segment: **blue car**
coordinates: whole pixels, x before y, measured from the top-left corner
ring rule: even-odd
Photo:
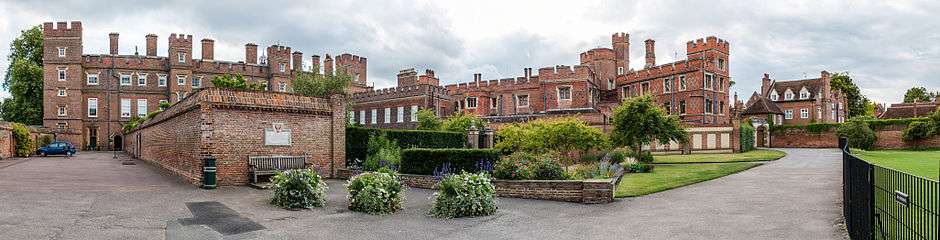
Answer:
[[[68,142],[55,141],[48,145],[43,147],[41,147],[37,150],[37,154],[44,156],[51,155],[64,155],[71,156],[75,154],[76,150],[75,146]]]

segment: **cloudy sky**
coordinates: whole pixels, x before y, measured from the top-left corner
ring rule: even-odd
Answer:
[[[730,67],[735,90],[745,97],[759,87],[761,74],[768,71],[774,79],[794,79],[818,76],[820,71],[849,72],[867,97],[879,102],[899,102],[907,88],[917,85],[940,91],[940,21],[932,13],[940,12],[940,3],[928,1],[760,1],[672,1],[664,0],[642,1],[300,1],[210,1],[71,1],[61,2],[0,0],[0,71],[6,71],[9,44],[22,30],[46,21],[82,20],[84,29],[84,53],[89,54],[107,53],[109,32],[120,32],[120,54],[132,54],[136,45],[143,51],[144,36],[151,32],[160,36],[158,54],[166,55],[166,39],[170,33],[185,33],[194,35],[194,52],[200,53],[198,39],[211,38],[216,40],[216,59],[239,61],[244,59],[244,43],[254,42],[263,48],[277,42],[304,52],[306,62],[311,54],[338,54],[346,52],[367,57],[369,81],[377,87],[393,87],[396,72],[402,68],[433,69],[445,84],[472,80],[472,73],[482,73],[485,79],[519,76],[525,67],[535,68],[558,65],[577,65],[579,53],[592,48],[610,46],[610,34],[624,31],[631,35],[631,67],[637,69],[643,66],[643,39],[656,39],[657,63],[665,63],[684,58],[685,41],[712,35],[731,41]],[[9,96],[4,90],[0,97]]]

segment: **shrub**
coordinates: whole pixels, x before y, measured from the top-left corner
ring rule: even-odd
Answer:
[[[619,164],[612,164],[601,162],[602,163],[586,164],[578,165],[573,172],[569,174],[569,179],[598,179],[609,178],[614,177],[617,173],[617,171],[621,168]]]
[[[638,163],[651,163],[655,160],[650,152],[642,151],[644,152],[640,152],[634,153],[632,155]]]
[[[750,151],[754,149],[755,141],[755,129],[751,124],[750,119],[741,124],[740,129],[740,150],[742,153],[745,152]]]
[[[419,130],[439,130],[442,124],[442,120],[439,118],[435,112],[429,109],[422,109],[417,112],[417,121],[418,119],[417,128]]]
[[[214,87],[222,89],[249,90],[256,90],[254,91],[266,90],[264,85],[258,83],[254,83],[246,81],[242,75],[238,74],[233,75],[227,74],[222,74],[214,77],[211,81]]]
[[[869,127],[867,121],[859,120],[853,118],[840,126],[837,130],[837,134],[838,136],[847,138],[849,147],[863,149],[867,150],[871,149],[876,139],[876,133]]]
[[[583,163],[595,163],[599,162],[603,159],[604,155],[604,152],[598,151],[588,151],[590,152],[586,152],[582,153],[578,162]]]
[[[481,130],[485,128],[485,122],[481,119],[475,115],[471,114],[466,114],[462,112],[458,112],[444,120],[443,121],[440,126],[440,130],[454,132],[460,132],[462,133],[467,131],[471,125],[475,126],[477,130]]]
[[[348,193],[348,209],[354,211],[363,212],[371,214],[390,214],[402,209],[403,202],[402,185],[393,174],[381,172],[368,172],[352,177],[346,185]]]
[[[27,157],[35,150],[34,142],[30,135],[28,128],[24,125],[20,123],[11,123],[12,132],[13,138],[15,142],[15,148],[14,157]]]
[[[627,154],[627,153],[624,152],[619,150],[614,150],[609,153],[610,160],[608,161],[612,164],[619,164],[623,163],[626,158]]]
[[[495,187],[487,176],[483,173],[472,174],[466,172],[456,175],[450,175],[443,179],[439,184],[439,191],[433,195],[432,206],[429,212],[430,215],[441,218],[452,218],[482,216],[491,215],[497,211],[497,207],[495,203]]]
[[[565,172],[560,165],[556,159],[546,158],[540,158],[530,164],[529,167],[531,174],[530,179],[539,180],[558,180],[565,179]]]
[[[460,148],[464,147],[466,140],[465,133],[455,132],[436,131],[414,130],[402,130],[380,129],[353,127],[348,127],[346,130],[346,156],[348,165],[354,166],[354,160],[358,159],[363,162],[368,156],[368,148],[367,144],[362,144],[368,142],[370,137],[374,135],[379,135],[384,133],[388,139],[396,142],[400,148],[404,149],[411,148]]]
[[[478,164],[481,160],[487,162],[495,162],[499,160],[499,151],[492,149],[468,149],[456,148],[438,149],[418,148],[402,149],[401,156],[401,163],[399,171],[402,173],[413,174],[430,175],[434,173],[435,169],[440,167],[447,163],[452,172],[459,172],[464,171],[471,172],[475,172],[479,171]]]
[[[272,179],[273,187],[273,194],[270,203],[276,206],[287,209],[298,208],[306,208],[321,207],[325,205],[326,201],[326,196],[325,191],[327,186],[320,176],[315,172],[308,169],[303,169],[299,170],[290,170],[276,173]]]
[[[930,122],[916,121],[910,123],[908,127],[903,131],[903,136],[904,140],[911,141],[923,139],[928,137],[934,134],[934,126]]]
[[[383,134],[371,136],[367,144],[367,152],[368,154],[365,161],[362,166],[365,170],[372,171],[379,169],[381,167],[388,167],[393,169],[397,169],[401,162],[400,149],[396,142],[387,138],[384,133]]]
[[[515,124],[502,128],[496,134],[498,139],[494,147],[506,153],[510,153],[518,151],[524,151],[536,153],[553,152],[566,153],[583,153],[595,149],[602,149],[609,146],[609,139],[601,130],[591,127],[585,122],[576,118],[562,118],[547,120],[537,120],[522,124]],[[590,156],[590,154],[585,154],[584,156]]]
[[[625,166],[624,170],[625,172],[634,173],[645,173],[652,172],[654,165],[650,164],[640,163],[633,163],[626,166]]]
[[[33,146],[38,148],[39,147],[46,146],[52,143],[54,140],[52,135],[44,134],[43,134],[39,136],[36,146]]]
[[[536,158],[534,154],[523,152],[516,152],[499,160],[494,168],[493,174],[497,179],[518,180],[529,179],[531,174],[529,170],[529,164],[535,161]]]

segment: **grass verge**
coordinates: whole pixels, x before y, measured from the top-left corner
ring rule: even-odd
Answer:
[[[760,165],[762,163],[744,162],[736,163],[719,163],[697,164],[678,164],[656,165],[652,173],[637,173],[625,174],[617,187],[615,197],[631,197],[644,195],[676,188],[692,184],[710,180],[735,173]]]
[[[858,157],[872,164],[888,168],[933,180],[940,180],[940,155],[940,151],[936,150],[923,151],[921,150],[875,150],[869,151],[854,149],[851,152]]]
[[[720,163],[741,162],[770,161],[780,159],[786,155],[784,152],[775,150],[757,149],[745,153],[713,154],[702,154],[680,155],[668,155],[654,156],[654,163],[659,164],[692,163]]]

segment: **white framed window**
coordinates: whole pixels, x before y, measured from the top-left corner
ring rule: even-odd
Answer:
[[[146,86],[147,82],[147,74],[138,74],[138,80],[137,82],[138,86]]]
[[[65,81],[67,77],[67,68],[61,67],[56,69],[58,70],[57,71],[58,81]]]
[[[557,96],[559,100],[571,100],[571,88],[572,87],[568,86],[557,87],[557,92],[558,96]]]
[[[718,80],[718,87],[717,85],[718,91],[724,91],[725,88],[724,87],[725,78],[723,77],[719,77]]]
[[[494,98],[490,98],[491,108],[492,109],[497,109],[499,106],[500,101],[500,97],[492,97]]]
[[[403,106],[399,106],[397,109],[397,115],[396,122],[400,123],[404,122],[404,108]]]
[[[784,97],[785,100],[793,100],[794,98],[794,93],[789,89],[788,88],[785,92]]]
[[[166,87],[167,85],[167,75],[163,74],[159,74],[158,77],[158,86],[161,87]]]
[[[831,114],[830,116],[831,120],[836,120],[836,115],[837,115],[835,110],[831,110]]]
[[[377,113],[378,113],[377,109],[371,109],[370,123],[372,124],[376,124],[377,122]]]
[[[131,76],[126,74],[121,74],[120,77],[120,85],[123,86],[127,86],[131,85]]]
[[[681,115],[686,113],[686,101],[684,100],[680,100],[679,103],[679,114]]]
[[[725,63],[724,59],[720,59],[720,57],[717,62],[719,63],[717,64],[719,69],[724,70],[725,68]]]
[[[97,117],[98,115],[98,99],[96,98],[88,98],[87,101],[87,116],[90,117]]]
[[[185,86],[186,82],[186,76],[184,75],[177,75],[178,85],[179,86]]]
[[[58,88],[57,91],[57,96],[62,97],[68,96],[67,95],[67,93],[65,88]]]
[[[518,95],[517,98],[517,107],[528,107],[529,105],[529,100],[528,95]]]
[[[465,101],[466,102],[465,104],[467,109],[475,109],[477,106],[477,98],[475,97],[467,97]]]
[[[624,67],[618,67],[617,70],[617,74],[621,74],[620,75],[624,74],[625,70]]]
[[[197,88],[201,87],[201,77],[196,77],[195,75],[192,79],[192,86],[193,88]]]
[[[411,106],[410,116],[411,118],[411,122],[417,122],[417,118],[418,106],[416,105],[412,105],[414,106]]]
[[[770,99],[773,101],[778,101],[779,97],[779,96],[776,91],[774,91],[772,90],[770,94]]]
[[[671,86],[672,82],[671,78],[665,78],[663,81],[663,92],[666,93],[671,92]]]
[[[89,85],[98,85],[99,81],[98,76],[98,74],[87,74],[86,79],[86,84]]]
[[[804,88],[800,91],[800,96],[798,97],[802,100],[803,99],[808,99],[810,95],[809,91]]]
[[[63,58],[61,57],[66,57],[66,53],[67,47],[58,47],[58,57]]]
[[[703,88],[706,89],[713,89],[714,76],[711,74],[705,74],[705,76],[703,84]]]
[[[705,102],[705,113],[708,114],[712,113],[713,111],[713,101],[709,99],[706,99]]]
[[[613,79],[608,79],[607,85],[608,83],[608,88],[606,89],[615,89],[615,80]]]
[[[800,117],[804,119],[809,118],[809,113],[808,109],[804,108],[800,110],[800,115],[801,113]]]
[[[365,125],[366,123],[366,117],[365,110],[360,110],[359,115],[359,121],[361,125]]]
[[[627,98],[632,97],[632,86],[628,85],[626,86],[622,86],[621,89],[621,95],[623,99]]]
[[[147,99],[138,99],[137,102],[137,115],[140,117],[146,116],[148,112],[147,109]]]
[[[687,88],[686,80],[686,76],[684,75],[680,75],[679,78],[679,90],[682,91],[686,90]]]
[[[128,99],[124,98],[126,99],[121,99],[121,105],[120,103],[121,111],[120,115],[122,118],[126,118],[131,116],[131,99]]]
[[[182,92],[177,92],[175,93],[176,95],[177,102],[181,101],[184,97]]]
[[[287,88],[286,83],[282,82],[281,82],[278,84],[278,88],[280,92],[286,92],[287,90]]]
[[[179,52],[178,55],[178,62],[181,63],[186,63],[186,56],[187,56],[185,52]]]
[[[384,112],[383,116],[384,120],[384,123],[390,123],[391,121],[391,109],[389,108],[384,108]]]
[[[65,116],[67,115],[67,111],[66,106],[58,106],[58,108],[57,112],[58,116]]]
[[[822,112],[821,107],[817,107],[817,118],[815,119],[819,119],[821,120],[823,119],[822,114],[823,110]]]
[[[793,110],[786,110],[784,111],[785,119],[793,119]]]
[[[286,72],[286,64],[284,63],[279,63],[279,71],[283,73],[284,72]]]

